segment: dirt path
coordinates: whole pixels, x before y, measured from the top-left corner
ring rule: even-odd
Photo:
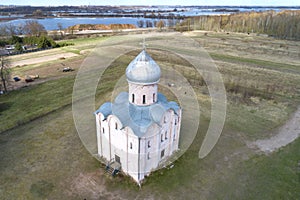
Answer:
[[[12,62],[11,65],[12,67],[19,66],[34,64],[46,62],[56,60],[62,58],[68,58],[72,57],[77,56],[77,54],[68,52],[70,53],[65,53],[53,55],[44,56],[35,58],[31,58],[19,61]]]
[[[287,145],[292,142],[300,136],[300,105],[297,110],[289,120],[288,120],[286,124],[279,128],[278,133],[278,134],[268,139],[260,140],[255,141],[255,142],[250,144],[249,146],[251,147],[255,147],[262,151],[266,153],[270,153],[278,149]]]

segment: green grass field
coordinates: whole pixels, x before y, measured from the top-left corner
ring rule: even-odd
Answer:
[[[256,59],[243,58],[241,57],[226,55],[222,54],[210,53],[210,56],[215,60],[220,60],[230,62],[234,62],[253,65],[259,67],[264,68],[281,71],[286,72],[295,73],[299,74],[300,72],[300,66],[298,65],[293,65],[285,63],[280,63],[269,61],[262,60]]]
[[[58,109],[71,103],[72,93],[73,90],[74,76],[72,76],[46,82],[41,84],[23,88],[16,91],[13,91],[5,95],[1,96],[0,113],[0,132],[13,128],[13,127],[27,123],[34,119],[54,111]]]

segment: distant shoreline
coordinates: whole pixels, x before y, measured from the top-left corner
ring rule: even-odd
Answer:
[[[92,14],[88,15],[84,15],[64,14],[63,15],[55,16],[41,16],[27,15],[20,17],[5,17],[0,18],[0,22],[5,22],[20,19],[34,19],[32,20],[39,19],[59,18],[138,18],[157,19],[157,20],[164,19],[179,19],[181,20],[187,18],[184,16],[162,16],[164,15],[157,17],[156,15],[155,17],[149,16],[145,16],[142,14],[100,14],[94,15]]]

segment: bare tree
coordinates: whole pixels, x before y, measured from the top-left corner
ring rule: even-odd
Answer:
[[[139,28],[143,28],[144,24],[144,20],[140,20],[136,22],[138,23],[137,24]]]
[[[7,92],[8,90],[7,88],[9,79],[10,77],[10,73],[11,71],[9,67],[9,63],[7,59],[4,58],[4,56],[1,56],[0,75],[1,81],[1,82],[4,92]]]
[[[0,28],[0,36],[7,36],[8,34],[7,30],[5,25],[1,25]]]
[[[63,31],[62,33],[63,28],[62,23],[57,23],[57,26],[59,30],[61,37],[62,39],[63,37]]]
[[[25,25],[24,26],[24,32],[29,35],[33,36],[37,36],[38,37],[43,34],[46,34],[46,31],[44,26],[37,21],[35,20],[29,20],[31,21],[26,21]]]
[[[169,28],[173,28],[175,25],[175,20],[173,19],[168,19],[168,26]]]
[[[14,25],[10,23],[6,25],[6,29],[8,34],[11,36],[18,34],[17,33],[17,27]]]
[[[24,26],[23,24],[18,24],[16,27],[17,35],[22,35],[23,34]]]
[[[146,23],[146,27],[149,28],[149,27],[152,28],[153,27],[153,23],[149,20],[147,20]]]
[[[0,36],[8,36],[19,35],[20,33],[19,26],[21,25],[17,26],[10,23],[9,24],[1,25],[0,28]]]
[[[38,9],[32,13],[34,16],[43,16],[44,15],[42,10],[40,9]]]
[[[160,30],[165,27],[165,24],[163,20],[160,20],[157,24],[157,28],[161,29]]]

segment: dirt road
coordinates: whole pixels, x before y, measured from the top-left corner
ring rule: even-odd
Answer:
[[[19,66],[34,64],[46,62],[56,60],[62,58],[68,58],[72,57],[77,56],[77,54],[68,52],[68,53],[57,54],[55,55],[51,55],[33,58],[26,59],[18,61],[12,62],[11,65],[12,67]]]
[[[259,150],[264,152],[266,153],[270,153],[278,149],[287,145],[292,142],[300,136],[300,105],[297,110],[287,122],[286,124],[279,128],[278,133],[274,136],[268,139],[260,140],[258,140],[251,144],[249,146],[258,148]]]

